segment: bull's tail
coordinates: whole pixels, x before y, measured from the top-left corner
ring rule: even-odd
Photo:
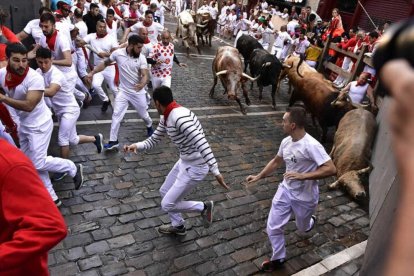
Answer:
[[[303,77],[304,76],[300,74],[299,69],[299,68],[303,62],[305,58],[304,54],[300,54],[300,60],[297,66],[297,73],[302,79]]]

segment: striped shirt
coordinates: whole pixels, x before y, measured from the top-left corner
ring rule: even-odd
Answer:
[[[161,117],[159,124],[151,137],[143,141],[136,144],[139,151],[152,149],[156,144],[160,142],[162,137],[166,134],[170,137],[173,143],[177,146],[182,160],[198,165],[207,163],[210,171],[216,176],[220,174],[217,162],[206,138],[201,124],[194,113],[185,107],[179,107],[172,110],[168,117],[167,122],[164,121],[164,116]]]

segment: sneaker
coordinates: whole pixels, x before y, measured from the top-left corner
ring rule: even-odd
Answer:
[[[95,145],[97,149],[97,152],[100,153],[101,153],[104,146],[103,145],[103,135],[100,133],[99,133],[93,137],[95,137],[95,142],[93,142]]]
[[[279,269],[283,268],[284,264],[284,259],[279,259],[275,260],[265,260],[261,265],[261,266],[260,270],[263,272],[271,272],[276,270]]]
[[[104,146],[105,149],[108,150],[112,150],[119,147],[119,143],[118,140],[116,141],[110,141],[106,144]]]
[[[176,227],[175,227],[170,224],[166,225],[163,225],[158,228],[157,229],[158,232],[162,234],[171,234],[183,236],[186,235],[187,232],[185,226],[183,225]]]
[[[55,205],[58,207],[60,207],[62,204],[61,200],[59,198],[55,200],[54,201]]]
[[[59,181],[65,178],[67,174],[67,172],[62,172],[64,173],[54,173],[53,177],[52,178],[53,181]]]
[[[204,223],[204,227],[207,228],[211,225],[213,220],[213,216],[214,202],[212,201],[208,201],[204,202],[204,209],[201,213],[201,215],[203,218]]]
[[[147,137],[153,136],[152,135],[154,132],[152,125],[151,127],[147,127]]]
[[[80,109],[82,109],[84,102],[80,100],[76,99],[76,100],[78,104]]]
[[[313,224],[312,225],[309,229],[305,231],[305,233],[310,232],[315,226],[317,222],[317,220],[316,216],[312,215],[311,218],[313,220]]]
[[[77,171],[75,177],[73,179],[75,185],[75,189],[78,190],[80,189],[84,182],[83,170],[83,166],[84,165],[80,164],[78,165],[77,166]]]
[[[106,112],[109,106],[111,105],[111,101],[109,99],[108,101],[104,101],[102,105],[101,110],[102,112]]]

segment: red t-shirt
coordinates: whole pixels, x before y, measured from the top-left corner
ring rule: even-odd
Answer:
[[[47,259],[49,250],[61,241],[67,235],[67,229],[62,216],[52,200],[43,183],[40,179],[31,161],[19,150],[4,140],[0,138],[0,275],[7,276],[34,275],[38,276],[49,275]]]

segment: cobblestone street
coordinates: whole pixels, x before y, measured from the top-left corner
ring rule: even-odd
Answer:
[[[258,89],[256,84],[250,94],[252,105],[247,108],[247,116],[242,115],[236,102],[228,100],[221,85],[217,85],[214,98],[208,98],[213,81],[211,66],[215,51],[222,43],[215,38],[212,48],[202,47],[202,55],[195,55],[197,50],[191,49],[193,56],[187,59],[180,41],[176,48],[179,61],[188,64],[188,68],[180,68],[175,65],[173,70],[172,89],[178,103],[193,110],[202,123],[208,140],[218,161],[220,170],[232,190],[226,191],[218,185],[211,173],[188,197],[197,200],[212,200],[216,203],[214,222],[210,228],[204,229],[200,214],[186,214],[187,236],[173,237],[158,234],[155,228],[169,221],[168,216],[161,210],[159,189],[168,173],[178,158],[178,152],[167,136],[157,148],[149,152],[127,155],[120,151],[97,153],[94,145],[80,145],[73,148],[71,159],[84,165],[86,182],[79,191],[74,190],[72,180],[67,177],[64,181],[53,183],[63,204],[60,208],[69,229],[69,235],[49,253],[49,266],[52,275],[167,275],[247,275],[258,274],[261,261],[270,257],[271,249],[265,230],[267,217],[272,199],[283,176],[284,168],[280,168],[277,174],[262,180],[250,187],[246,187],[244,180],[248,175],[258,173],[277,152],[280,143],[284,136],[281,125],[282,116],[288,102],[287,86],[283,83],[277,98],[277,110],[271,108],[270,86],[264,89],[262,102],[258,98]],[[369,221],[367,211],[354,202],[342,191],[328,191],[327,186],[333,179],[320,180],[320,201],[316,215],[318,219],[316,228],[305,234],[297,232],[293,217],[286,227],[287,258],[286,267],[276,275],[290,275],[314,264],[333,254],[366,240],[369,233]],[[77,129],[79,134],[94,135],[100,131],[108,141],[112,108],[105,114],[101,113],[99,101],[87,109],[83,109]],[[130,108],[120,129],[119,141],[121,146],[146,139],[146,130],[144,124]],[[50,150],[53,155],[58,154],[55,132]],[[153,106],[150,113],[156,125],[159,116]],[[309,131],[313,136],[318,134],[312,126]],[[175,32],[174,26],[167,22],[167,26]],[[328,153],[330,145],[326,144]]]

